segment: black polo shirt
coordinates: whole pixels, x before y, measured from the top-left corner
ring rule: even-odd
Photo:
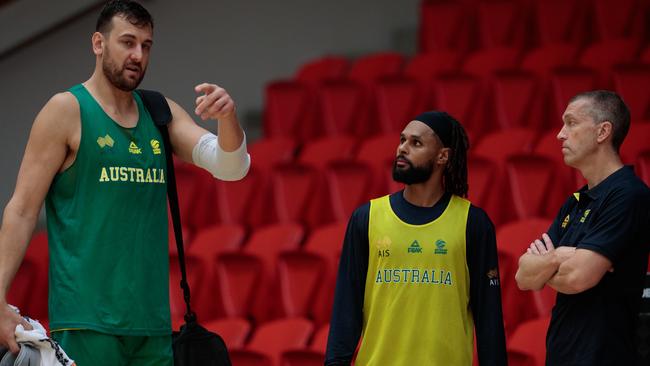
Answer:
[[[634,173],[632,167],[624,166],[591,189],[584,187],[565,202],[548,233],[554,243],[559,246],[569,246],[591,250],[608,258],[613,264],[614,271],[606,273],[596,286],[581,293],[572,295],[558,294],[547,336],[547,364],[552,366],[569,365],[636,365],[636,349],[634,337],[650,247],[650,190]]]

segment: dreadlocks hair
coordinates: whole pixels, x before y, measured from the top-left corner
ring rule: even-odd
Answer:
[[[450,146],[447,146],[451,149],[449,159],[444,170],[443,176],[445,191],[461,197],[467,197],[468,189],[467,156],[467,151],[469,148],[469,143],[467,135],[461,124],[451,116],[449,116],[452,120],[452,126]]]

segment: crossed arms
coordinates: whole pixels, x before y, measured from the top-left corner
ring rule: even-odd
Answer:
[[[519,258],[519,267],[515,277],[519,288],[523,290],[538,290],[547,285],[561,293],[568,294],[576,294],[587,290],[598,284],[607,271],[612,271],[612,262],[604,256],[591,250],[565,246],[555,247],[548,235],[545,232],[542,236],[543,241],[538,239],[531,243],[529,249]]]

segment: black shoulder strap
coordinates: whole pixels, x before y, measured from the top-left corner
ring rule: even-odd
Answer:
[[[161,93],[154,91],[138,89],[136,91],[140,96],[144,104],[162,135],[165,151],[167,170],[167,190],[173,225],[175,238],[177,246],[181,276],[181,280],[180,285],[183,291],[184,298],[186,305],[186,311],[185,318],[186,322],[195,321],[196,317],[190,306],[190,289],[187,281],[182,233],[182,229],[175,176],[171,145],[167,126],[172,121],[172,114],[166,99]]]
[[[136,91],[142,99],[145,106],[149,112],[157,126],[162,126],[168,125],[172,119],[171,111],[166,99],[162,94],[156,91],[138,89]]]

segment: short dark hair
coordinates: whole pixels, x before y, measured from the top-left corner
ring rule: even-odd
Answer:
[[[96,31],[105,34],[111,31],[113,17],[117,16],[121,16],[134,25],[140,27],[150,26],[153,30],[154,23],[151,14],[141,5],[135,1],[127,0],[111,0],[106,3],[101,12],[98,18],[96,26]]]
[[[581,93],[573,97],[569,103],[582,99],[587,99],[592,101],[588,112],[593,118],[595,123],[600,123],[606,121],[612,122],[612,144],[616,152],[618,152],[629,130],[630,124],[630,113],[629,109],[621,97],[616,92],[605,90],[596,90]]]

